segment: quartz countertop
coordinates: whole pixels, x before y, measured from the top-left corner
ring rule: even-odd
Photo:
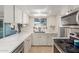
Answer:
[[[18,33],[4,38],[0,39],[0,53],[10,53],[20,45],[27,37],[31,35],[31,32],[20,32],[22,33]]]
[[[52,39],[69,39],[69,37],[52,37]]]

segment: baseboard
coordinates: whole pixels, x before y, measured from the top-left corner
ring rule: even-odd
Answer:
[[[32,47],[52,47],[52,45],[32,45]]]

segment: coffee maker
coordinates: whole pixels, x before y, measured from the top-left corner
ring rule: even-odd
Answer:
[[[18,28],[18,33],[20,33],[21,32],[22,24],[19,23],[17,24]]]

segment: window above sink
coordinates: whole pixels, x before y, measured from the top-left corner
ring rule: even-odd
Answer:
[[[47,28],[47,18],[34,18],[34,24],[33,29],[34,33],[45,33]]]

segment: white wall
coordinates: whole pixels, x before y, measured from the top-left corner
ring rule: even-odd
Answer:
[[[33,19],[32,21],[33,18],[28,16],[28,20],[29,20],[27,25],[21,29],[23,30],[21,31],[28,31],[29,33],[29,31],[32,32],[33,32]],[[26,18],[26,20],[27,20],[27,19]]]
[[[57,33],[58,31],[58,21],[57,16],[51,16],[47,18],[47,33]],[[51,28],[51,26],[52,26],[52,27]]]
[[[33,24],[34,20],[33,22],[34,18],[33,17],[29,17],[29,23],[30,29],[33,33]]]
[[[67,35],[70,35],[70,33],[75,33],[75,32],[79,33],[79,29],[74,28],[76,29],[72,28],[68,28],[67,33]]]
[[[47,29],[46,33],[58,33],[58,20],[57,16],[51,16],[47,18]],[[30,23],[31,29],[33,32],[33,22],[34,18],[32,17],[30,17]],[[55,26],[55,28],[51,28],[51,26]]]

